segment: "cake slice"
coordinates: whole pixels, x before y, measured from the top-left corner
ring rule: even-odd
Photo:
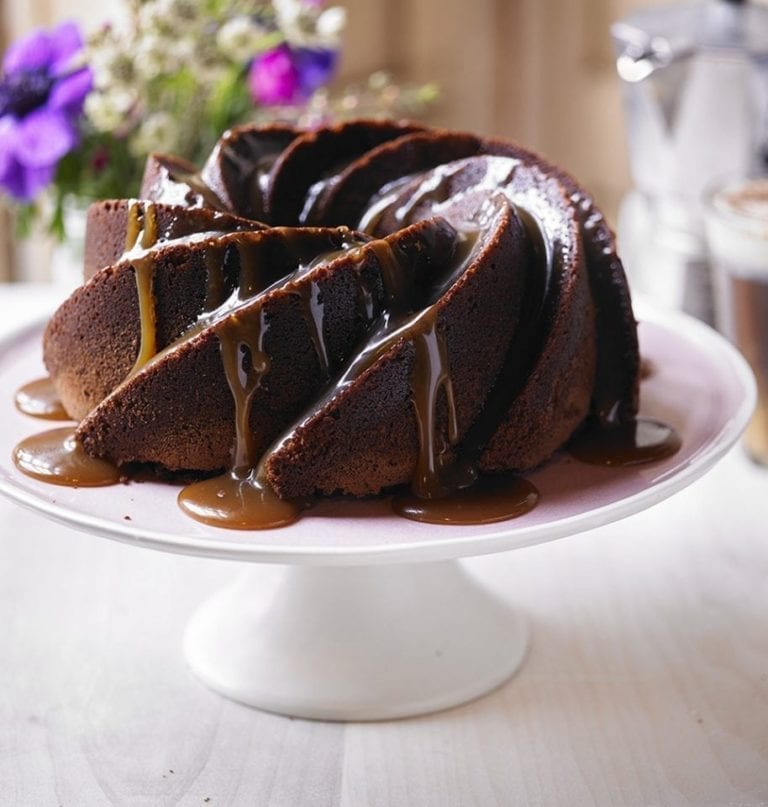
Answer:
[[[272,488],[283,498],[301,497],[317,493],[374,494],[395,485],[413,483],[420,495],[437,496],[451,487],[443,473],[456,457],[455,450],[482,412],[515,338],[535,260],[522,220],[506,200],[499,196],[484,212],[487,220],[478,219],[475,201],[466,199],[443,211],[465,235],[468,251],[457,255],[439,283],[409,311],[392,310],[322,398],[270,448],[261,465]]]
[[[208,233],[166,243],[148,250],[136,250],[117,263],[99,271],[64,302],[49,321],[44,336],[44,361],[67,413],[80,420],[125,379],[132,369],[178,338],[207,311],[213,311],[238,290],[242,297],[252,296],[294,271],[298,263],[309,263],[321,255],[349,249],[367,239],[344,227],[286,230],[279,228],[212,236]]]

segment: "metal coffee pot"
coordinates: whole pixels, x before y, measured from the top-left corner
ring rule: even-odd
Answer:
[[[633,288],[655,297],[658,303],[681,308],[711,322],[712,296],[703,237],[702,199],[706,189],[725,175],[765,174],[768,163],[768,7],[754,2],[703,0],[639,10],[612,25],[617,71],[622,83],[630,164],[634,188],[624,200],[619,216],[619,241]]]

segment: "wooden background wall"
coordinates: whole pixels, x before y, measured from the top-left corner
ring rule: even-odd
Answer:
[[[340,82],[383,68],[393,70],[398,77],[419,82],[437,80],[443,96],[431,119],[433,123],[512,137],[540,151],[567,168],[594,192],[612,218],[628,183],[618,82],[615,75],[609,32],[610,22],[640,5],[652,5],[660,0],[346,0],[349,18]],[[16,36],[35,26],[75,16],[87,27],[116,14],[121,0],[102,0],[96,20],[91,0],[4,0],[0,6],[0,38]],[[0,226],[0,279],[13,263],[3,251],[9,249],[8,221]]]

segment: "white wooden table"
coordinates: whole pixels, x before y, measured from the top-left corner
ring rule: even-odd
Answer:
[[[161,554],[84,535],[48,522],[3,500],[0,508],[0,805],[87,807],[97,805],[405,806],[588,805],[752,807],[768,804],[768,471],[757,470],[735,450],[708,476],[670,500],[624,522],[550,544],[467,562],[497,591],[528,611],[534,642],[521,672],[501,689],[469,705],[427,717],[393,722],[345,725],[294,720],[255,711],[211,694],[186,671],[180,648],[183,627],[194,606],[235,573],[233,564]],[[0,329],[51,305],[52,294],[28,287],[0,288]]]

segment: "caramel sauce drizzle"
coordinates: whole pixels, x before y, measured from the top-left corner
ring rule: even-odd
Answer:
[[[26,475],[45,482],[64,486],[77,487],[105,486],[115,484],[120,480],[120,473],[117,467],[106,461],[92,457],[86,453],[71,427],[62,427],[33,435],[18,443],[13,452],[13,460],[18,469]]]
[[[654,419],[643,417],[638,417],[631,421],[616,423],[611,425],[591,424],[575,436],[568,445],[568,452],[579,461],[589,464],[613,467],[624,467],[667,459],[679,451],[682,444],[680,436],[670,425]]]
[[[414,294],[408,273],[403,270],[402,262],[398,258],[390,244],[383,240],[372,241],[370,247],[376,256],[381,270],[384,289],[389,305],[395,313],[416,305],[413,299]]]
[[[267,480],[250,423],[253,397],[270,368],[270,360],[263,343],[268,330],[265,312],[261,308],[257,325],[243,322],[235,310],[214,327],[219,340],[224,372],[234,403],[235,429],[232,466],[225,474],[188,485],[179,493],[178,502],[182,510],[194,519],[213,526],[235,529],[264,529],[285,526],[298,518],[304,503],[285,500],[277,496]],[[327,375],[329,371],[328,353],[323,331],[323,305],[320,299],[320,287],[316,281],[297,286],[296,280],[316,267],[358,246],[357,242],[351,242],[340,249],[323,253],[306,265],[299,263],[293,273],[281,281],[282,285],[294,284],[322,372]],[[238,300],[248,300],[264,290],[265,279],[253,255],[247,250],[239,249],[240,273]]]
[[[258,264],[252,251],[240,248],[238,250],[240,263],[238,297],[239,300],[247,300],[253,297],[265,287],[261,277]]]
[[[151,202],[142,203],[133,202],[129,210],[129,217],[126,238],[126,258],[130,259],[135,275],[138,299],[140,323],[140,333],[139,350],[134,365],[129,374],[129,378],[136,374],[157,352],[156,317],[156,304],[154,292],[155,257],[150,250],[156,243],[158,238],[156,205]],[[138,246],[142,253],[134,256],[131,254]]]
[[[24,414],[41,419],[52,420],[70,420],[70,415],[66,412],[50,377],[44,377],[27,383],[17,390],[14,401],[17,409]]]
[[[452,446],[459,441],[459,432],[455,402],[445,340],[438,326],[438,317],[434,314],[425,322],[426,328],[413,336],[416,355],[411,381],[412,399],[419,429],[419,451],[415,474],[412,483],[413,492],[420,498],[435,498],[447,494],[450,490],[441,478],[439,462],[443,454],[436,445],[438,434],[436,420],[438,393],[442,388],[446,396],[448,415],[449,441]]]
[[[138,200],[132,200],[129,205],[124,248],[124,253],[129,253],[137,246],[140,233],[141,233],[144,213],[144,203]]]
[[[189,516],[209,524],[247,529],[261,529],[282,526],[295,520],[306,503],[281,500],[272,490],[266,476],[266,463],[276,444],[260,457],[256,456],[254,437],[250,429],[250,413],[253,394],[269,368],[269,360],[264,351],[263,338],[266,328],[263,320],[257,334],[243,335],[235,317],[225,321],[234,329],[221,328],[217,330],[221,344],[224,369],[235,405],[235,439],[233,468],[224,475],[188,486],[179,496],[179,504]],[[410,314],[401,313],[415,306],[414,289],[405,276],[407,269],[386,242],[370,244],[379,259],[385,291],[390,304],[365,345],[325,396],[332,396],[403,339],[414,340],[415,354],[412,379],[413,404],[419,426],[420,444],[418,467],[414,483],[420,494],[435,496],[444,492],[439,471],[441,451],[437,448],[436,411],[439,390],[444,389],[449,413],[449,441],[454,444],[458,439],[458,426],[444,340],[439,330],[436,303]],[[305,310],[309,309],[308,323],[321,366],[327,371],[329,367],[322,327],[322,306],[318,303],[319,285],[312,281],[303,287],[309,290],[299,293]],[[247,343],[255,371],[251,376],[242,363],[241,346]],[[459,262],[465,268],[472,248],[462,253]],[[308,271],[307,267],[298,267],[297,274]],[[455,278],[459,271],[453,266],[451,276]]]
[[[270,361],[264,349],[264,339],[267,329],[264,313],[262,309],[255,329],[250,322],[247,330],[237,315],[233,315],[222,323],[216,330],[219,341],[224,371],[233,399],[235,411],[235,448],[233,460],[233,469],[237,472],[250,471],[254,466],[258,457],[255,452],[254,436],[249,424],[252,399],[270,365]]]
[[[256,328],[251,325],[247,328],[237,316],[231,316],[216,329],[219,340],[224,372],[233,398],[235,419],[235,435],[232,468],[225,474],[186,486],[179,495],[178,501],[180,508],[194,519],[213,526],[240,529],[262,529],[283,526],[296,520],[299,514],[298,504],[279,498],[259,472],[255,436],[250,426],[250,419],[253,397],[270,365],[270,360],[264,349],[264,337],[269,329],[262,309]]]
[[[539,492],[529,480],[514,474],[508,473],[481,477],[472,486],[459,488],[441,498],[422,498],[410,491],[399,493],[393,497],[391,505],[395,514],[411,520],[435,524],[456,525],[488,524],[519,517],[533,509],[539,500]]]

